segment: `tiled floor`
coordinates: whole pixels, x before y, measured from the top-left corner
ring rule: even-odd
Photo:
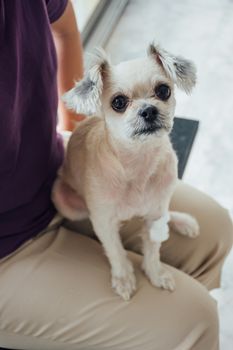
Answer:
[[[148,43],[154,40],[172,52],[190,58],[196,63],[198,71],[198,83],[193,95],[188,97],[177,90],[177,103],[176,114],[200,120],[200,128],[184,177],[185,181],[210,194],[233,213],[233,97],[233,0],[227,0],[146,0],[131,0],[128,5],[106,48],[115,62],[144,54]],[[221,350],[233,350],[233,252],[224,266],[222,289],[214,292],[219,301],[219,307],[221,323]]]

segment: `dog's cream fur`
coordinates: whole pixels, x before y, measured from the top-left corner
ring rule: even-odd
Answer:
[[[128,300],[137,287],[132,265],[122,245],[119,233],[121,222],[136,216],[143,217],[145,223],[142,234],[143,246],[143,269],[153,285],[171,290],[175,287],[174,279],[161,263],[159,253],[161,242],[168,238],[169,225],[182,234],[191,237],[198,236],[199,228],[195,219],[187,214],[168,211],[170,199],[175,188],[177,177],[177,159],[170,142],[168,135],[172,127],[175,105],[174,84],[185,91],[190,92],[195,83],[195,68],[190,61],[172,55],[157,46],[151,45],[145,58],[126,62],[113,66],[102,52],[83,80],[67,93],[64,98],[69,108],[88,115],[97,114],[80,123],[72,135],[68,144],[65,160],[53,189],[53,200],[58,210],[66,217],[72,220],[79,220],[89,216],[96,234],[103,245],[111,266],[112,278],[112,286],[119,295]],[[148,105],[157,107],[159,113],[158,118],[159,128],[154,132],[147,134],[140,131],[146,126],[138,111]],[[111,101],[116,94],[124,94],[130,99],[125,112],[117,113],[111,106]],[[162,82],[170,87],[171,95],[167,101],[160,100],[154,93],[154,87]]]

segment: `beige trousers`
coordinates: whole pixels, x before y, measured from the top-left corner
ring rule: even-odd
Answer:
[[[128,303],[124,301],[112,291],[110,281],[110,268],[101,246],[96,240],[88,237],[92,235],[88,222],[81,223],[77,226],[69,229],[60,223],[57,216],[46,230],[20,248],[10,256],[0,261],[0,346],[12,349],[49,350],[84,350],[88,349],[103,350],[218,350],[218,320],[215,302],[210,296],[207,290],[219,286],[220,271],[225,257],[232,244],[232,223],[226,211],[210,198],[186,185],[180,183],[171,203],[173,209],[191,213],[198,219],[201,229],[201,236],[194,240],[171,232],[170,239],[162,244],[162,258],[174,275],[176,282],[176,290],[172,293],[152,286],[139,268],[142,260],[139,236],[140,222],[136,220],[124,227],[122,235],[130,257],[134,262],[138,288],[136,293]]]

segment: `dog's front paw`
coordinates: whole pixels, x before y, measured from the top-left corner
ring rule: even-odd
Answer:
[[[185,213],[179,213],[173,212],[171,215],[171,219],[169,223],[170,227],[173,229],[177,232],[185,236],[187,236],[191,238],[196,238],[200,233],[199,225],[196,219],[190,215]]]
[[[143,265],[143,270],[144,270],[147,276],[151,282],[154,286],[162,288],[167,290],[174,291],[175,289],[175,282],[173,277],[171,273],[162,266],[161,265],[159,269],[151,268],[153,269],[147,268],[146,270],[144,266]]]
[[[112,275],[112,286],[116,293],[120,296],[126,301],[128,301],[136,289],[136,280],[135,275],[132,268],[128,269],[127,269],[120,275]]]
[[[158,275],[153,276],[152,281],[151,279],[152,284],[158,287],[160,287],[167,290],[174,291],[175,289],[175,282],[173,277],[171,273],[165,269],[163,268],[159,271]]]

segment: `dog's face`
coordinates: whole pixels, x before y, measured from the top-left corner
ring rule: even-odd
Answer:
[[[115,66],[111,65],[104,53],[99,56],[97,61],[92,67],[82,81],[78,82],[74,88],[64,95],[64,100],[69,108],[73,108],[76,112],[91,115],[96,114],[102,115],[105,119],[106,124],[112,135],[119,140],[138,140],[143,141],[169,133],[172,127],[175,106],[174,87],[175,84],[187,93],[189,93],[195,84],[196,77],[194,65],[189,61],[180,57],[175,57],[162,49],[151,44],[148,50],[148,54],[145,58],[124,62]]]
[[[174,92],[174,83],[165,73],[161,66],[156,61],[151,55],[145,58],[121,63],[115,66],[112,66],[108,76],[105,80],[105,87],[102,94],[102,106],[107,126],[117,138],[123,139],[146,140],[149,135],[158,136],[171,130],[175,105]]]

